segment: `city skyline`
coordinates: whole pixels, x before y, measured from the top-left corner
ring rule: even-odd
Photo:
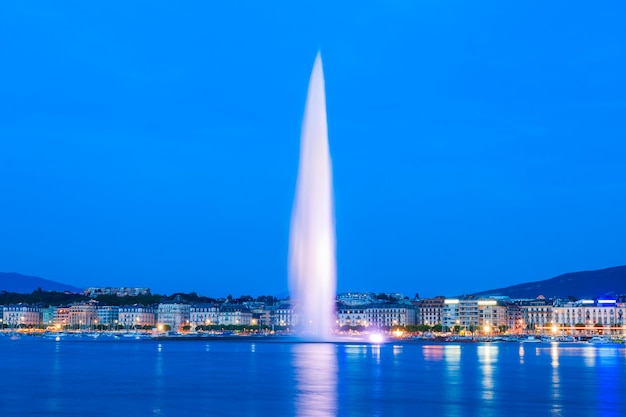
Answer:
[[[626,127],[621,120],[626,108],[624,40],[626,29],[621,21],[626,5],[595,6],[591,9],[563,2],[503,5],[490,1],[475,5],[451,1],[439,4],[303,3],[180,5],[111,2],[104,5],[7,4],[0,6],[0,38],[6,47],[0,63],[0,177],[1,210],[0,268],[81,286],[110,285],[148,286],[161,293],[197,291],[206,294],[282,293],[287,290],[288,231],[296,181],[300,129],[310,67],[319,48],[325,59],[329,130],[335,183],[338,292],[353,289],[438,295],[444,282],[450,295],[550,278],[562,273],[623,265],[626,230],[623,158]]]

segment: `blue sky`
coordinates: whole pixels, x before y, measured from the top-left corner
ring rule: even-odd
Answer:
[[[316,52],[321,48],[326,78],[329,134],[335,181],[338,291],[397,291],[412,295],[456,294],[551,277],[563,273],[625,264],[626,220],[625,118],[626,110],[626,3],[615,1],[594,4],[562,1],[509,4],[494,1],[216,2],[32,2],[6,1],[0,7],[0,271],[18,271],[80,286],[101,285],[151,286],[155,292],[194,291],[210,296],[276,294],[286,292],[289,225],[297,172],[299,137],[308,79]]]

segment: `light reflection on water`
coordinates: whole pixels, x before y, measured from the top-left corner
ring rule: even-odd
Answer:
[[[156,394],[151,397],[153,398],[152,411],[153,415],[160,416],[165,416],[162,410],[163,409],[162,398],[164,398],[165,393],[164,390],[164,378],[163,349],[163,345],[159,342],[157,346],[157,351],[155,365],[154,369],[155,375],[153,379],[154,383],[154,391],[152,391]]]
[[[505,415],[509,417],[601,417],[626,416],[626,348],[622,346],[597,346],[578,344],[539,344],[523,347],[517,344],[452,343],[327,344],[279,343],[258,341],[190,342],[59,342],[23,338],[18,341],[0,340],[0,373],[8,382],[0,393],[0,416],[47,416],[82,417],[96,411],[101,417],[122,415],[171,417],[176,416],[348,416],[409,416],[484,417]]]
[[[584,347],[583,352],[584,362],[587,367],[594,367],[596,363],[596,350],[592,347]]]
[[[559,417],[562,415],[561,396],[561,383],[559,369],[559,347],[557,343],[553,343],[550,350],[552,371],[551,386],[551,391],[552,405],[551,412],[554,417]]]
[[[438,362],[443,360],[444,350],[444,345],[426,345],[422,347],[423,356],[425,360],[430,361],[436,361]]]
[[[444,356],[447,366],[447,370],[451,372],[456,372],[460,370],[461,352],[461,346],[457,345],[445,345],[444,348]]]
[[[335,416],[337,411],[337,361],[336,346],[332,344],[295,344],[293,350],[293,361],[296,383],[296,416],[312,417]]]
[[[553,368],[557,368],[559,365],[559,348],[557,343],[553,343],[550,350],[551,354],[552,361],[551,364]]]
[[[461,382],[461,346],[457,345],[445,345],[443,351],[444,351],[445,371],[445,380],[449,381],[445,395],[445,400],[443,403],[445,406],[445,416],[453,416],[462,415],[463,407],[463,386]]]
[[[498,349],[497,345],[489,344],[478,346],[478,353],[479,363],[481,364],[482,380],[482,389],[481,396],[484,401],[493,401],[494,395],[493,364],[497,361]]]
[[[394,345],[393,348],[393,352],[394,356],[397,356],[401,354],[402,352],[403,346],[401,345]]]
[[[380,365],[381,358],[380,354],[381,346],[379,345],[372,345],[371,347],[373,358],[374,356],[377,365]]]
[[[61,354],[61,343],[56,342],[54,346],[54,351],[52,365],[52,371],[49,376],[50,378],[50,390],[56,394],[51,396],[50,397],[48,408],[53,412],[59,412],[59,404],[58,399],[62,391],[62,384],[61,380],[62,376],[61,362],[60,358]]]

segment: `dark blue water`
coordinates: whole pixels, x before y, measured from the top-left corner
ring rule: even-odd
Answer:
[[[388,344],[381,346],[353,344],[305,344],[256,342],[250,339],[239,341],[102,341],[64,340],[59,342],[30,337],[14,340],[0,336],[0,416],[385,416],[626,416],[626,347],[620,346],[525,344]]]

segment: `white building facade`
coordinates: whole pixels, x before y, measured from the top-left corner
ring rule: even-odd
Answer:
[[[478,302],[479,324],[479,331],[486,333],[491,333],[498,332],[502,329],[505,330],[509,328],[508,324],[507,307],[496,300],[492,299],[479,299]]]
[[[130,306],[123,306],[119,308],[119,324],[122,325],[126,329],[137,328],[156,327],[156,313],[154,308],[150,306],[136,305],[132,305]]]
[[[590,332],[599,332],[622,333],[625,331],[626,317],[626,303],[620,302],[614,299],[599,299],[595,300],[585,300],[571,301],[563,303],[558,302],[554,304],[553,313],[554,323],[560,330],[574,330]]]
[[[214,325],[218,324],[219,320],[219,309],[217,305],[213,304],[198,304],[190,306],[190,321],[191,329],[194,329],[198,326],[207,326]]]
[[[39,326],[42,322],[42,317],[41,310],[39,307],[22,304],[12,305],[4,306],[2,316],[3,323],[9,328],[28,327]]]
[[[252,320],[252,312],[245,306],[237,304],[231,304],[225,303],[220,307],[218,317],[218,325],[250,325]]]
[[[92,327],[96,325],[98,317],[97,308],[97,302],[89,302],[85,303],[78,303],[70,305],[68,311],[68,323],[71,329],[83,329]]]
[[[157,314],[157,325],[163,325],[170,326],[171,329],[175,331],[181,330],[183,326],[190,325],[190,319],[191,305],[185,303],[173,302],[171,303],[162,303],[158,305]]]
[[[517,302],[520,308],[523,322],[523,326],[526,330],[541,329],[552,325],[553,321],[553,301],[540,298],[532,300],[522,300]]]
[[[355,327],[357,326],[383,328],[390,328],[396,326],[416,325],[416,309],[411,303],[377,303],[368,305],[354,306],[348,306],[340,307],[337,312],[337,323],[340,327],[345,326]]]

